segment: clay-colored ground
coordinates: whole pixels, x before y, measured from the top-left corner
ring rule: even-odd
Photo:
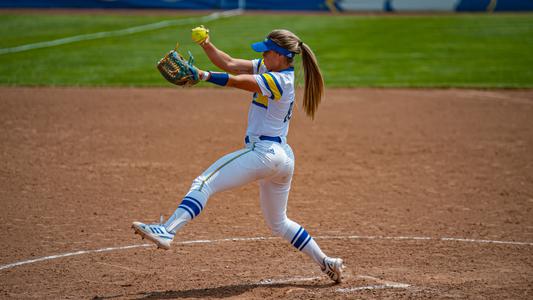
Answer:
[[[306,119],[300,109],[294,115],[289,140],[296,154],[296,169],[289,204],[289,216],[306,227],[329,255],[344,257],[347,266],[345,283],[332,285],[312,262],[283,240],[212,241],[229,238],[271,237],[261,217],[256,184],[213,196],[202,214],[178,234],[176,247],[166,252],[150,246],[86,253],[32,262],[27,260],[79,251],[146,244],[130,230],[131,221],[156,221],[161,213],[170,214],[195,177],[220,156],[242,146],[249,97],[247,93],[220,89],[0,88],[0,229],[0,298],[83,298],[124,299],[219,298],[282,298],[286,299],[335,298],[416,298],[533,299],[533,91],[423,90],[329,90],[315,122]],[[479,240],[523,242],[514,244],[488,243]],[[447,237],[471,239],[476,241],[442,240]],[[180,243],[197,240],[212,240],[204,243]]]

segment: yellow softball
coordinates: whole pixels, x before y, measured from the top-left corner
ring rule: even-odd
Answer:
[[[192,31],[191,36],[193,41],[198,44],[202,44],[208,38],[209,30],[202,25],[192,29]]]

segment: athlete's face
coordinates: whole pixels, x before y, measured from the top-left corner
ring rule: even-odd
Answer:
[[[282,55],[272,50],[268,50],[270,51],[263,52],[263,57],[264,63],[268,70],[273,71],[278,71],[287,68],[287,62],[286,58]]]

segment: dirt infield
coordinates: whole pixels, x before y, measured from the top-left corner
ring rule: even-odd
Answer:
[[[363,299],[450,298],[533,299],[533,91],[330,89],[314,123],[306,118],[301,110],[296,110],[289,139],[296,155],[296,169],[289,204],[288,216],[305,226],[328,254],[343,257],[347,266],[345,283],[333,286],[307,258],[283,240],[273,239],[261,217],[256,184],[213,196],[202,214],[179,233],[175,247],[169,251],[157,250],[131,233],[131,221],[157,221],[161,212],[169,216],[196,176],[219,156],[242,147],[250,95],[244,92],[216,89],[0,88],[1,143],[0,193],[2,234],[0,238],[0,298],[55,298],[146,299],[201,298]]]

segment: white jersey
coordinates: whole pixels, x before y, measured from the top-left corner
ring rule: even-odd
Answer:
[[[266,136],[286,138],[295,98],[294,83],[294,68],[291,67],[277,72],[269,72],[261,59],[252,60],[254,77],[261,90],[261,94],[254,93],[252,101],[250,105],[248,116],[248,125],[246,134],[249,136]]]

